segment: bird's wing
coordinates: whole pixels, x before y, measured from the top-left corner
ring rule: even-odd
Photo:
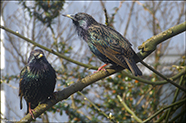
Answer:
[[[27,70],[28,66],[26,66],[21,70],[20,74],[20,78],[19,85],[19,89],[20,103],[20,109],[22,109],[22,99],[23,95],[22,91],[21,84],[23,81],[23,76]]]
[[[90,28],[89,29],[90,33],[89,33],[91,37],[91,43],[103,54],[111,60],[117,64],[126,68],[126,66],[123,66],[125,61],[124,61],[125,59],[124,58],[130,59],[133,56],[134,52],[131,47],[131,44],[122,37],[119,33],[114,30],[107,27],[106,29],[103,25],[101,26],[97,26],[97,25]]]

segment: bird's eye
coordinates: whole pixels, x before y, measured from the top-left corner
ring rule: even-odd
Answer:
[[[85,16],[79,15],[76,14],[75,17],[77,20],[85,20]]]
[[[77,19],[81,18],[79,16],[79,15],[76,14],[75,17]]]

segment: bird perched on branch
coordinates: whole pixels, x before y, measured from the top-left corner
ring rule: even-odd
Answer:
[[[37,49],[32,51],[31,51],[30,55],[28,59],[28,64],[21,70],[20,77],[19,87],[20,105],[20,109],[22,109],[22,98],[23,96],[27,103],[27,113],[29,112],[34,120],[34,116],[32,112],[33,112],[35,107],[41,102],[43,102],[45,101],[53,94],[56,82],[56,75],[55,71],[51,65],[48,62],[42,50]]]
[[[71,18],[76,28],[78,35],[84,39],[87,42],[90,49],[98,58],[106,64],[102,66],[97,70],[99,71],[103,69],[103,67],[104,67],[110,63],[113,65],[118,65],[124,68],[126,68],[130,70],[135,76],[140,76],[143,74],[142,73],[139,68],[138,68],[134,59],[134,57],[139,58],[131,47],[131,43],[119,33],[115,30],[109,27],[99,23],[91,16],[85,13],[78,13],[74,15],[70,15],[68,14],[63,16],[70,18]]]

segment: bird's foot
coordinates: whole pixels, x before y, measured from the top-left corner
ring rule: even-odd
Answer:
[[[35,119],[33,114],[33,110],[35,113],[35,110],[33,109],[31,109],[31,103],[29,103],[29,112],[31,115],[33,119]]]
[[[102,70],[105,71],[107,70],[103,68],[109,64],[104,64],[103,66],[99,67],[97,71],[93,72],[95,73]]]
[[[33,110],[35,113],[35,110],[34,109],[30,109],[29,112],[31,115],[33,119],[35,119],[33,114]]]
[[[99,70],[92,72],[95,73],[96,73],[102,70],[105,71],[107,70],[103,68],[101,69],[97,69]]]

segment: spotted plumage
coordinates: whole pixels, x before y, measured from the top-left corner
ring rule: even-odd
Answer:
[[[44,102],[45,101],[53,94],[56,82],[56,75],[55,71],[51,65],[48,62],[42,50],[37,49],[32,51],[31,51],[30,55],[28,59],[28,64],[21,70],[20,77],[19,87],[20,105],[20,109],[22,109],[22,98],[23,96],[27,103],[27,113],[29,112],[32,116],[33,120],[34,118],[32,111],[40,102]]]
[[[142,75],[142,73],[138,67],[137,66],[134,60],[134,57],[139,59],[135,52],[134,51],[131,47],[131,43],[119,33],[115,30],[109,27],[99,23],[91,16],[85,13],[78,13],[74,15],[62,15],[71,18],[76,28],[78,35],[84,39],[87,42],[90,49],[98,58],[106,64],[105,67],[109,62],[113,65],[118,65],[122,67],[126,68],[132,71],[132,72],[135,76]],[[103,66],[98,69],[98,70],[102,70]]]

